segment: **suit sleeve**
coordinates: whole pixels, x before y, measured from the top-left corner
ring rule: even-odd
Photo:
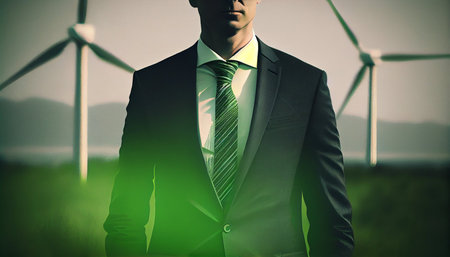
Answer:
[[[144,226],[148,222],[150,205],[149,201],[153,188],[153,168],[151,157],[146,149],[148,148],[146,137],[148,132],[144,117],[143,97],[136,72],[133,77],[133,81],[122,138],[119,161],[119,171],[115,178],[110,203],[109,214],[104,224],[104,228],[107,233],[105,243],[105,247],[107,256],[144,256],[146,253],[146,245],[147,243]]]
[[[325,72],[322,72],[316,91],[301,157],[299,168],[302,189],[307,209],[307,215],[310,222],[310,228],[307,236],[310,247],[310,257],[350,257],[354,246],[351,222],[352,210],[346,193],[343,166],[343,158],[340,147],[339,135],[337,129],[335,115],[332,106]]]

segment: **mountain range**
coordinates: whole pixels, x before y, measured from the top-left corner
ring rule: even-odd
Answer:
[[[31,98],[21,101],[14,101],[0,97],[0,155],[13,148],[40,147],[71,147],[73,139],[73,107],[64,103],[38,98]],[[378,150],[380,155],[417,156],[440,156],[447,160],[450,159],[450,125],[429,122],[423,123],[391,122],[378,120]],[[122,131],[126,114],[126,103],[108,103],[89,107],[88,124],[88,139],[90,147],[105,147],[118,148],[120,144]],[[366,141],[366,131],[367,123],[364,118],[353,116],[344,115],[339,118],[338,123],[344,155],[356,157],[364,156]]]

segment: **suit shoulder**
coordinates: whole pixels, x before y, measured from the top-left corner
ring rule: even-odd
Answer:
[[[164,59],[154,64],[150,65],[135,72],[139,77],[145,77],[150,75],[152,76],[166,74],[167,76],[170,71],[176,71],[178,67],[186,66],[188,62],[196,61],[196,42],[194,45],[182,51]]]
[[[268,46],[261,43],[261,50],[264,57],[278,66],[281,70],[280,85],[281,92],[283,89],[290,94],[297,90],[303,95],[314,95],[319,85],[326,84],[326,74],[323,70],[280,50]]]
[[[286,81],[290,82],[295,81],[297,85],[303,85],[303,87],[307,87],[312,89],[316,87],[322,81],[326,81],[326,75],[325,71],[302,60],[289,54],[277,49],[270,47],[270,49],[276,58],[271,57],[273,61],[276,61],[282,70],[282,78]]]
[[[296,70],[301,70],[312,74],[316,74],[321,75],[324,71],[321,69],[302,60],[298,58],[280,50],[273,48],[272,49],[279,59],[280,62],[283,67],[283,68],[288,67],[290,67]]]

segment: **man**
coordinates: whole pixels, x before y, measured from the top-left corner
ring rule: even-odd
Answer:
[[[220,257],[280,256],[299,257],[307,256],[301,221],[301,198],[305,199],[310,227],[308,238],[311,257],[342,257],[351,255],[353,247],[353,234],[351,224],[351,207],[345,192],[342,156],[332,106],[324,72],[282,52],[269,47],[253,35],[253,20],[259,0],[190,0],[190,5],[198,9],[202,30],[200,39],[194,46],[163,61],[138,71],[134,75],[120,152],[120,170],[116,177],[110,205],[110,213],[104,225],[107,232],[106,247],[108,256],[197,256]],[[144,226],[150,220],[152,232],[147,252]],[[152,191],[156,202],[150,206]]]

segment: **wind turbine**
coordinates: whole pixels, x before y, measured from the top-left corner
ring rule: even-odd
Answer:
[[[87,138],[87,113],[88,109],[87,102],[87,51],[89,47],[97,56],[105,61],[110,63],[129,72],[134,72],[133,68],[110,53],[94,43],[95,29],[92,25],[85,24],[87,8],[87,0],[79,0],[78,7],[78,20],[76,24],[68,28],[68,38],[58,42],[44,51],[25,66],[5,81],[0,84],[0,91],[24,75],[48,61],[58,56],[70,42],[76,43],[76,81],[74,105],[74,133],[73,156],[76,164],[82,181],[86,181],[87,177],[87,161],[88,157]]]
[[[427,60],[443,58],[450,58],[450,54],[383,54],[378,50],[364,50],[359,43],[357,38],[336,8],[331,0],[327,0],[332,9],[345,31],[347,35],[353,44],[358,49],[360,59],[363,64],[356,76],[337,114],[337,118],[341,115],[346,106],[363,79],[368,68],[369,70],[369,95],[367,140],[366,159],[370,167],[374,167],[377,162],[377,95],[376,72],[376,67],[383,62],[399,62],[404,61]]]

